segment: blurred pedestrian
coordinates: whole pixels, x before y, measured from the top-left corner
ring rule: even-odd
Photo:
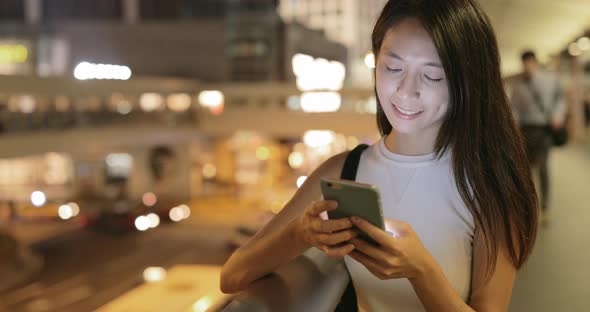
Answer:
[[[518,121],[525,140],[528,158],[533,172],[538,172],[540,187],[540,201],[542,209],[541,222],[546,225],[548,221],[548,208],[550,201],[550,183],[549,160],[550,150],[554,143],[556,133],[565,131],[565,122],[566,106],[558,75],[541,67],[534,52],[530,50],[522,53],[521,58],[524,72],[515,80],[512,88],[513,92],[511,98],[514,113]]]

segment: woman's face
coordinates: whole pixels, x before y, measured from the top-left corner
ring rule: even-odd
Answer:
[[[421,137],[426,135],[430,140],[435,138],[447,112],[449,104],[448,83],[438,54],[431,37],[416,18],[406,18],[393,26],[386,34],[377,58],[376,73],[376,89],[382,109],[396,132],[403,134],[409,134]]]

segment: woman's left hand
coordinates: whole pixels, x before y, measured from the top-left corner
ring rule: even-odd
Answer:
[[[391,235],[363,219],[358,217],[351,217],[352,222],[359,230],[364,232],[376,241],[379,245],[375,245],[366,241],[359,237],[352,239],[351,242],[356,248],[348,255],[362,264],[372,273],[378,278],[382,280],[400,278],[407,278],[411,281],[416,279],[420,279],[427,275],[429,271],[437,265],[435,260],[426,248],[410,225],[404,222],[391,219],[385,219],[386,229],[394,233]]]

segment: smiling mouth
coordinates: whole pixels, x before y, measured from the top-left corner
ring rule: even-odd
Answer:
[[[403,109],[394,104],[392,106],[394,107],[394,111],[398,117],[405,119],[413,119],[420,115],[423,111],[414,111]]]
[[[422,111],[412,111],[403,109],[395,105],[394,105],[399,111],[405,114],[410,115],[414,115],[421,112]]]

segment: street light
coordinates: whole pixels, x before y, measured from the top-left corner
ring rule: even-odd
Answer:
[[[33,191],[30,197],[31,202],[35,207],[39,207],[43,206],[46,202],[46,196],[44,192],[40,191]]]
[[[571,43],[568,47],[568,50],[569,54],[575,57],[576,56],[580,56],[582,53],[582,51],[576,42],[573,42],[575,43]]]
[[[590,38],[586,37],[583,37],[577,40],[577,44],[580,49],[580,50],[585,51],[590,50]]]
[[[368,52],[365,56],[364,60],[365,64],[368,68],[372,69],[376,67],[375,62],[375,57],[373,53],[372,52]]]
[[[224,97],[222,92],[217,90],[206,90],[199,93],[198,99],[201,106],[210,108],[214,108],[218,107],[222,105],[224,100]]]
[[[106,79],[127,80],[131,77],[132,73],[129,67],[120,65],[104,64],[97,64],[86,62],[81,62],[76,66],[74,70],[74,74],[75,78],[79,80],[100,79]]]

